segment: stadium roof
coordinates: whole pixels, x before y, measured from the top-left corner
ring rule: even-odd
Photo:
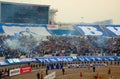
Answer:
[[[33,4],[29,3],[25,3],[21,2],[22,3],[14,2],[10,2],[4,1],[0,1],[0,3],[8,3],[13,4],[26,5],[33,5],[38,6],[42,6],[46,7],[44,6],[49,7],[51,5],[47,5],[35,4],[31,3]]]

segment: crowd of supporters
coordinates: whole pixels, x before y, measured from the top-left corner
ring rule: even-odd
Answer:
[[[13,37],[15,36],[2,35],[1,37],[0,35],[0,56],[4,56],[6,58],[18,58],[22,56],[31,57],[42,56],[46,54],[52,54],[54,56],[69,56],[71,54],[77,54],[78,56],[83,55],[83,56],[86,55],[92,56],[97,55],[116,55],[118,56],[120,52],[120,38],[118,37],[109,37],[91,36],[59,36],[47,36],[46,39],[48,40],[36,40],[37,38],[31,35],[29,36],[22,36],[18,38]],[[13,47],[5,43],[7,42],[5,41],[8,39],[12,42],[13,42],[13,46],[15,48],[10,48]],[[15,42],[18,46],[14,46]],[[18,41],[11,41],[13,40],[17,40]],[[20,45],[18,45],[19,43]]]

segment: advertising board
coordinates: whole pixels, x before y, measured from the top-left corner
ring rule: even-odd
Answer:
[[[32,71],[31,67],[22,67],[24,68],[20,68],[20,74],[27,73]]]
[[[19,75],[20,73],[20,68],[16,68],[18,69],[13,69],[9,71],[9,76]]]

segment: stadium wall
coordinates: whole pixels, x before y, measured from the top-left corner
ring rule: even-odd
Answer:
[[[49,7],[50,7],[49,5],[45,5],[31,4],[21,3],[9,2],[5,2],[1,1],[0,4],[1,8],[0,13],[1,11],[1,18],[0,16],[1,21],[0,22],[3,23],[21,23],[36,24],[48,24],[49,22]]]

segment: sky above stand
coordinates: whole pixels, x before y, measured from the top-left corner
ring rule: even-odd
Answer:
[[[13,2],[24,3],[37,4],[46,5],[50,5],[50,8],[53,8],[58,10],[57,14],[56,12],[55,20],[58,22],[72,23],[83,22],[88,23],[92,23],[96,21],[101,21],[105,20],[112,19],[114,24],[120,24],[120,0],[0,0],[1,1]]]

